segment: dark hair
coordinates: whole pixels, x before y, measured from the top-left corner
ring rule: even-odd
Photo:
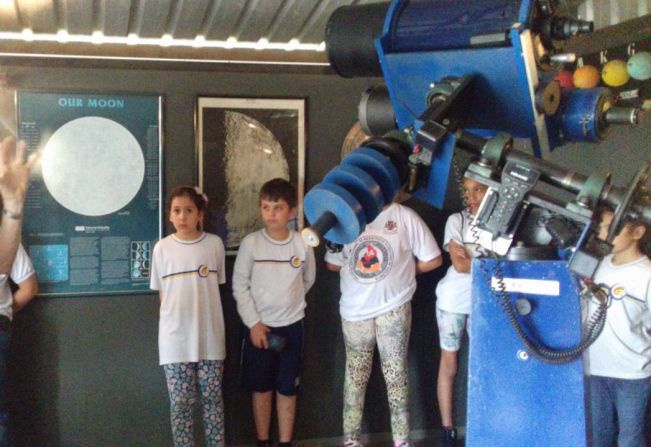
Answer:
[[[624,217],[623,224],[620,231],[627,231],[632,232],[636,227],[640,226],[644,227],[645,231],[642,237],[637,242],[639,250],[648,257],[651,257],[651,225],[648,224],[642,216],[638,216],[634,217],[628,216]],[[614,208],[603,204],[598,210],[601,216],[605,213],[615,214]]]
[[[207,204],[207,199],[203,193],[199,193],[196,187],[189,185],[179,185],[172,191],[169,197],[167,207],[168,213],[171,209],[172,201],[178,197],[188,197],[196,206],[199,212],[205,211]]]
[[[639,250],[644,254],[649,257],[651,257],[651,227],[643,218],[639,217],[637,218],[628,218],[624,220],[626,227],[627,231],[632,231],[639,226],[643,227],[645,231],[641,238],[637,241]]]
[[[296,194],[296,190],[292,183],[282,178],[275,178],[264,183],[260,191],[259,196],[259,200],[279,201],[279,198],[283,200],[292,208],[296,207],[297,201]]]

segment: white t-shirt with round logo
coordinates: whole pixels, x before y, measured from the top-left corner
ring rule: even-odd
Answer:
[[[150,289],[161,291],[162,297],[159,324],[159,344],[160,364],[195,362],[202,360],[222,360],[226,357],[224,323],[219,285],[226,283],[225,262],[225,253],[222,241],[216,234],[203,233],[196,241],[182,241],[171,235],[164,238],[156,244],[153,251]]]
[[[593,375],[633,380],[651,377],[651,260],[645,256],[627,264],[617,265],[612,264],[612,254],[603,259],[594,277],[594,282],[608,294],[609,305],[606,316],[605,326],[602,333],[587,351],[586,368],[589,374]],[[589,315],[593,313],[597,306],[591,299],[589,307]]]
[[[368,224],[363,232],[354,242],[345,245],[339,253],[326,252],[325,262],[341,267],[340,276],[341,297],[340,302],[340,313],[343,318],[350,321],[358,321],[377,317],[403,304],[411,299],[416,289],[415,268],[415,257],[422,261],[428,261],[440,256],[441,251],[431,232],[422,219],[410,208],[394,203],[383,210],[374,221]]]

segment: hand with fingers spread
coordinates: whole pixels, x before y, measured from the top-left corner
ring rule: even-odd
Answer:
[[[0,142],[0,194],[3,200],[5,208],[10,212],[19,215],[21,211],[27,189],[30,173],[32,168],[38,160],[38,156],[36,153],[29,156],[25,162],[25,154],[26,144],[23,140],[16,143],[12,137],[7,137]]]
[[[0,141],[0,192],[2,208],[2,220],[0,224],[0,274],[8,274],[11,270],[16,253],[21,238],[22,210],[31,170],[38,159],[37,155],[30,156],[27,161],[24,160],[26,144],[22,141],[16,144],[14,138],[8,137]]]

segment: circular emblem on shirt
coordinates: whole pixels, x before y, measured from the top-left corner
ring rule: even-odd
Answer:
[[[208,267],[204,265],[200,265],[198,269],[198,272],[199,276],[204,278],[208,276],[209,274],[209,269]]]
[[[301,259],[295,256],[292,256],[290,260],[290,265],[295,268],[297,268],[301,267],[302,263]]]
[[[357,281],[364,283],[370,283],[377,282],[384,278],[389,273],[393,260],[393,252],[389,242],[380,237],[374,235],[360,238],[356,243],[351,254],[351,270]]]
[[[623,299],[626,295],[626,289],[623,285],[619,285],[617,284],[613,286],[612,286],[610,290],[611,296],[616,299]]]

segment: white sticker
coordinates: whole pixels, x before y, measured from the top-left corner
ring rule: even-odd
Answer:
[[[496,277],[492,277],[491,286],[493,290],[501,289],[499,283],[503,283],[506,292],[515,292],[529,294],[540,295],[559,296],[560,292],[560,286],[558,281],[515,278],[504,278],[500,282]]]

